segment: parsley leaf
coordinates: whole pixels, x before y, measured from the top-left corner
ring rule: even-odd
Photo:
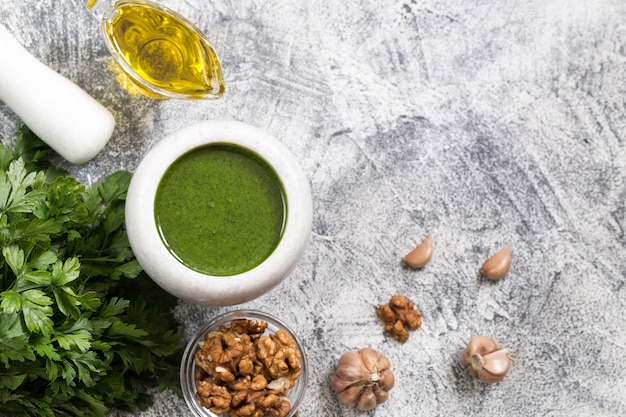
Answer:
[[[25,126],[20,126],[14,142],[0,147],[0,306],[0,415],[59,416],[103,416],[112,408],[133,411],[150,407],[152,390],[170,388],[178,392],[178,366],[182,349],[181,337],[177,332],[178,324],[172,313],[177,300],[156,286],[145,274],[131,251],[124,226],[124,207],[131,174],[118,171],[88,188],[52,165],[47,158],[50,149]]]

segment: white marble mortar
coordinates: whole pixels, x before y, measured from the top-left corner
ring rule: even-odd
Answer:
[[[156,144],[142,160],[132,178],[128,193],[126,209],[126,224],[129,240],[137,259],[147,273],[157,284],[170,293],[182,299],[204,305],[215,306],[237,305],[252,300],[266,293],[284,280],[297,264],[307,246],[312,226],[312,199],[308,181],[295,158],[282,144],[265,132],[251,125],[236,121],[204,121],[191,124],[168,135]],[[235,276],[212,276],[198,272],[186,266],[173,256],[162,241],[155,221],[154,208],[155,195],[161,178],[171,164],[182,155],[195,148],[205,145],[218,143],[239,146],[259,156],[273,168],[283,185],[288,208],[283,235],[277,247],[268,258],[255,268]]]

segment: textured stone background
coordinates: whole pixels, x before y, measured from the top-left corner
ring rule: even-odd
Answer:
[[[114,113],[118,125],[109,146],[94,160],[77,168],[58,161],[86,183],[119,169],[133,170],[145,152],[165,134],[188,123],[204,119],[237,119],[259,126],[277,137],[297,156],[310,179],[314,200],[313,235],[305,256],[288,280],[268,295],[242,306],[275,314],[296,329],[307,347],[312,378],[300,416],[619,416],[626,415],[626,146],[626,1],[540,0],[517,1],[405,0],[258,0],[242,1],[162,0],[164,4],[186,15],[208,33],[222,59],[228,91],[223,99],[213,102],[155,101],[127,93],[116,81],[96,22],[78,1],[0,0],[0,19],[34,55],[84,88]],[[365,345],[374,347],[392,358],[397,380],[388,402],[364,415],[340,406],[328,383],[339,354]],[[470,337],[485,333],[515,351],[513,368],[503,382],[489,387],[470,379],[459,364],[458,353]],[[424,324],[403,346],[383,334],[373,309],[398,292],[411,297],[423,314]],[[487,256],[511,241],[515,260],[508,276],[496,284],[480,281],[476,271]],[[436,247],[433,261],[419,272],[403,266],[400,258],[432,230]],[[181,303],[178,312],[189,336],[208,318],[231,308],[211,308]],[[169,393],[158,396],[154,408],[137,415],[148,417],[188,415],[184,402]],[[0,103],[0,135],[6,141],[15,131],[17,116]]]

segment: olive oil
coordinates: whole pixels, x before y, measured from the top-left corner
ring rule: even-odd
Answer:
[[[221,65],[213,48],[204,34],[194,25],[181,15],[155,3],[139,0],[122,0],[116,1],[92,0],[87,3],[87,7],[96,15],[102,13],[101,22],[102,30],[107,47],[118,63],[135,84],[139,86],[141,92],[151,97],[160,98],[213,99],[221,97],[224,91],[224,84]]]

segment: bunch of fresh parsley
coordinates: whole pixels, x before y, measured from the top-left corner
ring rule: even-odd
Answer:
[[[0,146],[0,416],[103,416],[112,408],[127,410],[146,409],[151,403],[154,390],[176,387],[181,347],[181,339],[173,312],[177,299],[161,291],[145,274],[130,250],[124,226],[124,204],[130,177],[128,172],[118,172],[87,188],[74,178],[55,168],[47,159],[49,148],[25,126],[21,126],[14,141],[8,146]]]

